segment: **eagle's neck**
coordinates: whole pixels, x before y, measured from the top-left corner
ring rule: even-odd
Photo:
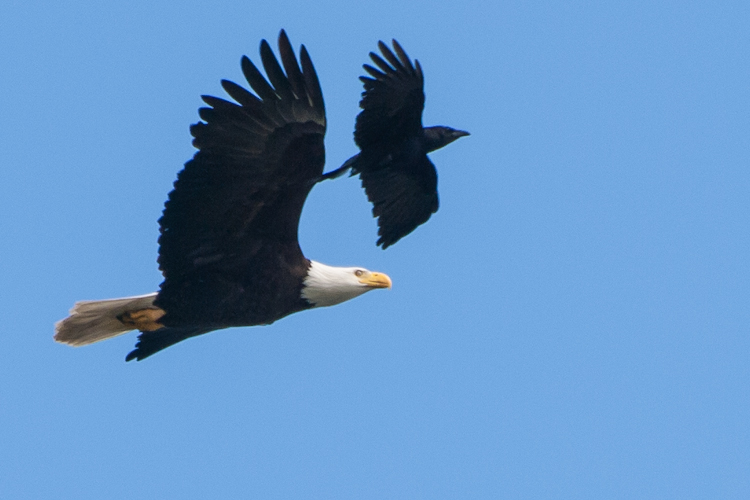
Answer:
[[[314,307],[332,306],[354,298],[370,290],[359,282],[353,272],[358,268],[344,267],[333,267],[311,260],[307,275],[304,279],[301,295]]]

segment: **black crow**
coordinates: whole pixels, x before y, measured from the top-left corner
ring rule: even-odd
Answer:
[[[351,175],[359,175],[368,198],[373,205],[373,215],[378,218],[378,245],[385,249],[424,223],[438,210],[437,173],[427,154],[444,146],[470,133],[444,126],[422,127],[422,114],[425,102],[423,73],[418,60],[413,64],[398,42],[393,40],[394,53],[382,40],[378,44],[383,57],[371,52],[370,56],[377,68],[366,64],[362,66],[370,76],[359,77],[365,86],[360,105],[362,110],[357,117],[354,134],[355,142],[361,151],[347,161],[339,168],[325,175],[325,179],[338,177],[351,168]]]

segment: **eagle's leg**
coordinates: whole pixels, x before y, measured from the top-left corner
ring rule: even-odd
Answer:
[[[165,315],[165,311],[159,308],[148,308],[134,311],[128,311],[118,316],[119,321],[128,326],[141,331],[154,331],[164,327],[165,326],[157,321]]]

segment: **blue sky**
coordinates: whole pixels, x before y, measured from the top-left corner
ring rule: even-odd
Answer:
[[[750,132],[750,7],[744,2],[343,2],[168,2],[31,2],[5,1],[0,8],[0,233],[0,284],[3,346],[0,367],[0,497],[9,499],[268,498],[749,498],[750,494],[749,252]],[[307,45],[320,76],[328,111],[327,164],[333,169],[356,151],[351,134],[358,107],[361,67],[379,39],[397,38],[426,71],[426,122],[469,130],[473,135],[431,155],[440,175],[441,209],[430,222],[385,252],[375,247],[376,225],[356,179],[342,179],[315,187],[304,209],[300,238],[306,256],[333,265],[359,265],[386,272],[394,281],[393,291],[377,291],[337,307],[295,314],[270,326],[227,330],[184,342],[140,363],[124,363],[136,337],[134,333],[78,350],[52,342],[53,325],[77,300],[111,298],[153,292],[161,281],[156,264],[158,217],[176,174],[192,153],[188,126],[196,121],[201,94],[223,95],[220,78],[241,81],[240,56],[257,59],[260,38],[274,40],[283,26],[296,46]]]

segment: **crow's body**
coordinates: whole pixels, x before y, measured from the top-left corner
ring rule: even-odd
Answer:
[[[378,42],[382,57],[370,52],[371,59],[378,68],[365,64],[364,69],[371,75],[361,77],[365,89],[360,102],[361,111],[356,119],[354,139],[361,152],[346,161],[339,169],[325,175],[331,179],[351,169],[351,175],[359,175],[368,198],[373,205],[373,215],[378,218],[379,236],[377,243],[385,249],[425,222],[438,210],[437,171],[427,155],[469,133],[443,126],[422,127],[422,115],[425,101],[423,72],[418,61],[413,64],[400,45],[394,39],[393,44],[395,54],[382,42]]]

